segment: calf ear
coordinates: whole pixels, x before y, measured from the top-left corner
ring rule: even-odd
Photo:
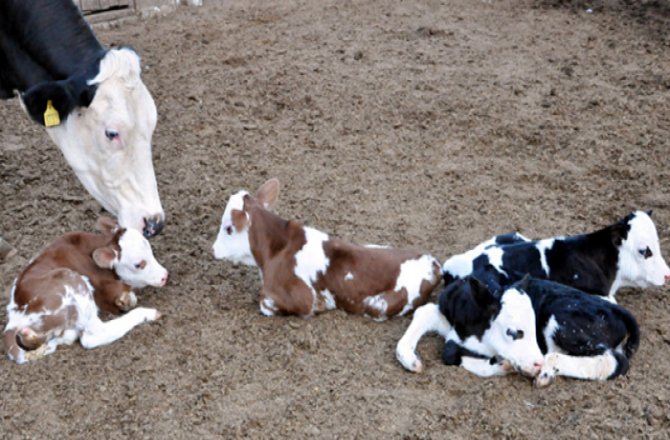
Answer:
[[[654,210],[650,209],[646,211],[647,215],[650,217],[652,216],[653,212],[653,211]]]
[[[483,284],[477,279],[471,276],[468,279],[468,284],[470,288],[471,294],[473,298],[477,304],[481,309],[488,309],[491,305],[495,303],[495,299],[487,286]]]
[[[94,251],[92,255],[93,259],[97,266],[103,269],[113,269],[113,265],[117,260],[117,253],[113,248],[106,246],[108,247],[99,248]]]
[[[63,122],[74,109],[78,107],[87,107],[91,102],[95,94],[97,86],[93,85],[87,85],[84,76],[61,81],[53,81],[43,82],[32,87],[21,95],[21,99],[28,113],[34,121],[42,125],[47,125],[45,121],[45,113],[49,107],[49,102],[57,115],[56,122],[48,126],[57,125]]]
[[[231,211],[232,223],[234,227],[237,232],[244,230],[247,225],[247,217],[245,212],[240,210],[234,209]]]
[[[112,234],[118,232],[119,228],[117,221],[107,216],[100,216],[96,222],[95,226],[98,231],[108,234]]]
[[[273,178],[266,182],[257,190],[255,198],[262,204],[264,208],[272,210],[278,198],[280,187],[279,179]]]
[[[622,242],[627,238],[628,232],[630,228],[628,222],[620,222],[615,224],[611,228],[611,239],[614,246],[617,247],[621,246]]]

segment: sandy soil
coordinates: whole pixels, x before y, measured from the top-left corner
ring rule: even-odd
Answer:
[[[139,301],[164,313],[162,321],[140,327],[115,345],[88,351],[75,344],[26,367],[0,360],[0,422],[3,438],[313,438],[669,438],[670,426],[670,300],[666,289],[623,290],[617,298],[637,315],[644,335],[629,376],[601,384],[562,379],[546,390],[536,390],[522,377],[483,379],[440,363],[438,338],[428,338],[418,347],[428,369],[421,375],[406,373],[394,359],[394,345],[410,321],[405,317],[381,324],[335,311],[310,319],[261,317],[254,301],[260,284],[256,271],[213,260],[210,249],[227,196],[241,188],[253,190],[272,175],[284,183],[277,212],[348,239],[424,249],[443,259],[495,234],[517,230],[531,238],[585,232],[607,225],[636,208],[654,209],[665,255],[670,255],[670,203],[667,162],[670,149],[670,5],[666,0],[628,1],[451,0],[446,1],[228,0],[97,32],[104,44],[132,44],[143,56],[145,82],[154,95],[160,115],[153,145],[159,189],[169,218],[165,232],[151,242],[158,257],[171,271],[171,282],[163,289],[145,289]],[[0,289],[6,293],[14,276],[45,243],[64,231],[92,228],[100,209],[82,188],[44,132],[28,120],[15,100],[0,103],[0,234],[18,248],[18,255],[0,266]],[[4,295],[0,321],[5,322]]]

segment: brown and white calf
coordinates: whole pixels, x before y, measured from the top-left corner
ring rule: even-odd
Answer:
[[[432,256],[409,250],[401,250],[378,246],[358,246],[330,236],[325,233],[303,225],[294,220],[285,220],[270,211],[278,198],[279,184],[278,179],[272,179],[261,186],[254,197],[244,190],[231,196],[224,211],[221,227],[213,247],[214,257],[259,267],[263,284],[259,297],[260,310],[264,315],[293,314],[305,317],[327,310],[338,308],[353,314],[363,314],[377,320],[383,320],[396,315],[403,315],[426,302],[441,278],[440,265]]]
[[[153,308],[135,308],[122,316],[103,323],[98,316],[99,308],[114,312],[134,307],[137,302],[133,288],[141,288],[148,285],[159,287],[167,283],[168,273],[154,258],[149,242],[136,229],[120,229],[103,220],[101,224],[105,231],[101,234],[82,232],[68,233],[51,243],[20,273],[13,285],[7,311],[8,323],[4,332],[4,343],[9,358],[21,364],[54,352],[58,345],[72,343],[78,339],[86,349],[108,344],[122,337],[134,327],[144,322],[158,319],[161,315]]]

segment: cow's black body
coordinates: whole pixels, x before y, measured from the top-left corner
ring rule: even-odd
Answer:
[[[20,92],[29,114],[37,122],[42,124],[46,101],[50,99],[63,120],[76,106],[88,106],[95,95],[95,87],[86,83],[98,74],[99,64],[106,51],[97,39],[72,0],[1,0],[0,5],[0,98],[12,98],[16,89]]]

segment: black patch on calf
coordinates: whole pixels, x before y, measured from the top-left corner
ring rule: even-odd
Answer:
[[[463,340],[470,336],[475,336],[480,340],[501,309],[500,299],[489,291],[487,287],[472,277],[468,277],[464,280],[457,280],[445,287],[439,295],[439,308],[441,312],[455,329],[459,337]]]
[[[519,234],[515,232],[510,233],[497,235],[495,238],[496,245],[506,245],[519,243],[528,241],[519,236]]]

